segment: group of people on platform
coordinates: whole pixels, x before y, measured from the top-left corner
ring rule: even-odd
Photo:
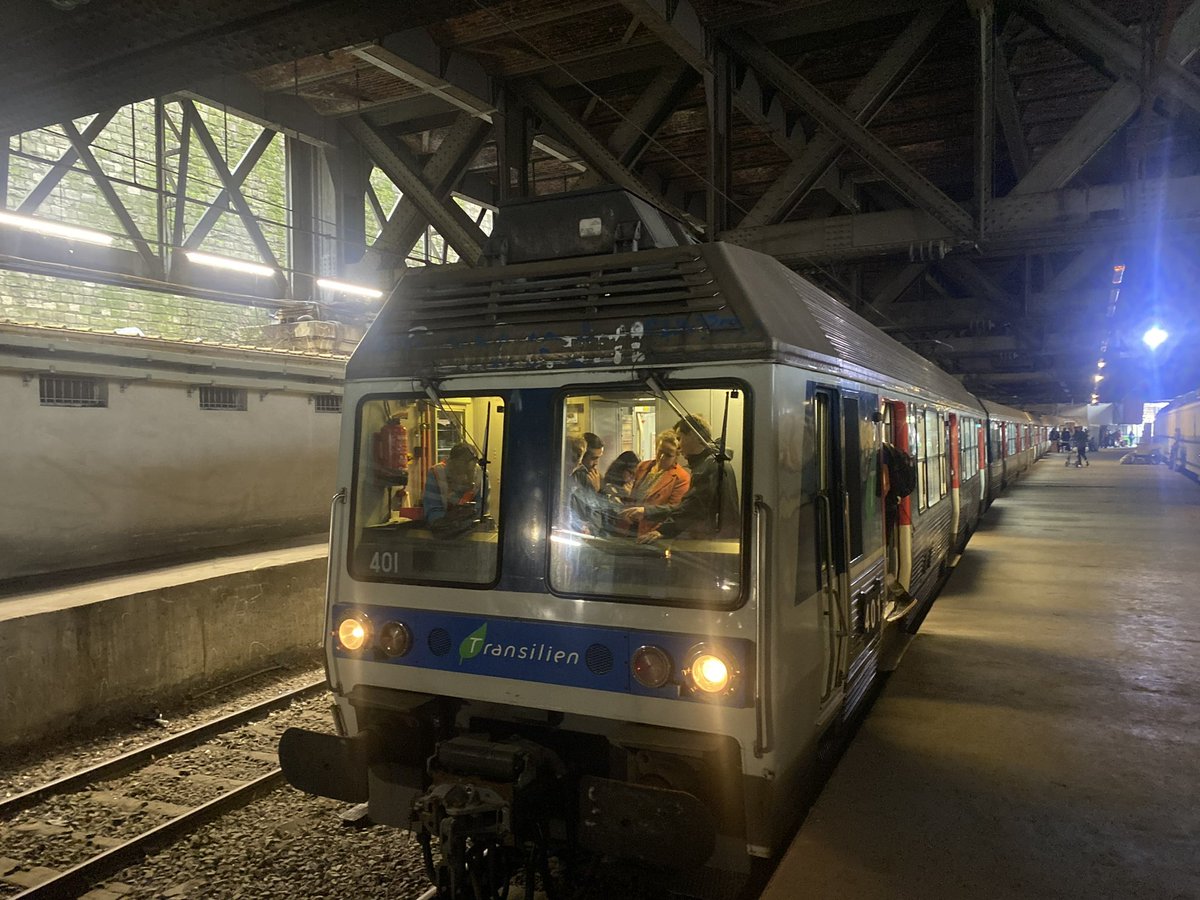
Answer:
[[[605,449],[601,437],[589,432],[579,437],[572,451],[578,454],[568,477],[567,513],[571,530],[594,536],[626,536],[645,544],[662,538],[687,537],[697,538],[736,537],[741,529],[736,477],[728,458],[718,460],[719,452],[713,449],[711,427],[701,415],[690,415],[657,436],[654,459],[639,460],[633,451],[622,451],[601,475],[600,462]]]

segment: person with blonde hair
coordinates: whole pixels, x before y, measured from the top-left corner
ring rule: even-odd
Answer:
[[[634,471],[634,478],[628,501],[636,507],[657,506],[676,507],[688,489],[691,479],[689,472],[679,463],[679,438],[675,431],[667,430],[657,436],[655,458],[641,461]],[[651,522],[643,518],[636,524],[639,538],[653,529]],[[626,517],[623,511],[622,518],[632,524],[632,515]]]
[[[691,481],[687,490],[677,504],[632,506],[625,514],[628,518],[639,523],[639,542],[644,543],[663,538],[687,537],[692,538],[731,538],[740,535],[742,523],[736,476],[727,458],[718,459],[719,453],[713,448],[711,427],[701,415],[689,415],[677,423],[674,430],[678,436],[679,448],[688,461]],[[643,522],[650,522],[650,529],[642,531]]]

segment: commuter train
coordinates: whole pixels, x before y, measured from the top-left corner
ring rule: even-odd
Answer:
[[[1200,480],[1200,391],[1194,391],[1174,399],[1157,414],[1154,429],[1155,434],[1167,438],[1166,461],[1169,466],[1195,480]]]
[[[608,189],[504,206],[480,268],[434,268],[411,273],[374,322],[348,366],[338,492],[332,507],[326,650],[338,735],[289,730],[280,741],[281,764],[291,784],[310,793],[367,804],[371,820],[415,831],[442,897],[498,896],[515,869],[546,880],[600,859],[638,864],[693,880],[748,871],[754,859],[776,856],[795,827],[819,750],[860,708],[878,674],[896,664],[908,634],[997,492],[1047,448],[1046,427],[1020,411],[980,402],[949,375],[893,341],[776,260],[731,244],[688,242],[677,225],[636,197]],[[654,460],[661,434],[674,428],[689,457],[700,515],[683,526],[644,533],[620,513],[583,525],[573,512],[579,439],[603,446],[600,470],[622,453]],[[442,509],[451,454],[465,443],[477,461],[465,517]],[[892,485],[915,468],[915,486],[900,500]]]

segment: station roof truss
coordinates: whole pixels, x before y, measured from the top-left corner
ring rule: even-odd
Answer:
[[[187,18],[168,0],[111,0],[105,3],[13,0],[0,46],[0,135],[63,123],[151,96],[183,109],[182,134],[199,143],[221,180],[221,198],[190,232],[158,224],[157,243],[105,192],[128,240],[121,265],[95,261],[110,282],[179,279],[170,251],[197,246],[221,213],[243,218],[261,260],[278,269],[239,188],[255,159],[226,160],[190,104],[199,101],[231,111],[287,137],[290,159],[308,167],[309,181],[290,175],[291,214],[336,221],[338,251],[293,247],[288,273],[249,292],[281,307],[310,301],[312,276],[367,273],[390,290],[414,244],[432,230],[468,266],[480,261],[487,234],[454,197],[468,197],[488,208],[509,199],[616,183],[689,223],[701,240],[719,239],[774,255],[983,396],[1014,405],[1087,401],[1100,355],[1108,354],[1105,392],[1121,391],[1121,359],[1138,356],[1132,332],[1154,307],[1200,338],[1190,245],[1200,219],[1200,0],[777,0],[461,0],[397,4],[386,0],[211,0],[190,4]],[[88,149],[94,126],[70,131],[67,164],[106,177]],[[23,245],[20,268],[54,273],[54,254]],[[371,170],[383,172],[402,196],[389,210],[371,185]],[[1180,394],[1200,381],[1196,361],[1178,376]],[[1112,287],[1114,265],[1126,272],[1117,303]],[[0,149],[0,190],[6,181],[7,151]]]

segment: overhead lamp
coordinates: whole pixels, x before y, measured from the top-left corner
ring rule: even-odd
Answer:
[[[262,277],[272,277],[278,274],[276,270],[268,266],[243,260],[215,255],[194,251],[186,251],[185,254],[189,261],[198,265],[256,275]]]
[[[1102,374],[1098,373],[1094,375],[1094,382],[1099,383],[1104,377]]]
[[[104,233],[61,223],[7,212],[0,212],[0,223],[32,232],[100,245],[109,246],[114,242],[112,236]]]
[[[1106,361],[1102,358],[1097,361],[1097,368],[1102,369],[1106,366]]]
[[[1157,349],[1169,336],[1168,332],[1156,325],[1154,325],[1144,333],[1142,340],[1152,351]]]
[[[325,278],[317,279],[317,285],[323,289],[347,294],[375,299],[382,297],[383,293],[381,290]]]
[[[1113,271],[1112,284],[1120,284],[1122,281],[1126,266],[1119,264],[1113,266]]]

